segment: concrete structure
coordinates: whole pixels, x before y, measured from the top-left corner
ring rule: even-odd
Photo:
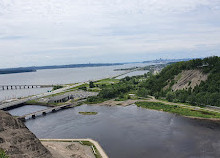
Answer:
[[[73,95],[57,95],[59,96],[50,97],[48,103],[60,103],[65,102],[71,99],[73,99]]]
[[[0,105],[0,110],[4,110],[11,109],[15,107],[19,106],[24,103],[28,101],[37,99],[47,96],[63,92],[71,88],[73,88],[81,85],[86,83],[88,82],[81,82],[83,83],[79,83],[71,86],[66,86],[66,87],[55,90],[54,91],[41,94],[29,97],[28,97],[14,101],[13,99],[13,101],[1,104]]]

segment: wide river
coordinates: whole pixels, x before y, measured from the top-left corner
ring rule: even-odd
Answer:
[[[138,66],[146,66],[150,64],[148,63],[134,63],[132,64],[128,64],[112,66],[93,67],[77,68],[71,68],[53,69],[39,70],[36,72],[30,72],[22,73],[10,74],[0,75],[0,85],[33,85],[35,84],[40,85],[65,84],[83,82],[90,80],[94,80],[111,77],[124,73],[126,71],[114,71],[114,69],[127,68]],[[33,89],[26,89],[8,90],[4,90],[4,91],[0,89],[0,101],[5,100],[33,95],[46,92],[52,88],[35,88]],[[130,74],[126,74],[129,76],[137,75],[141,75],[148,72],[149,71],[136,71],[138,72],[133,72]]]
[[[39,138],[91,138],[98,141],[104,149],[110,158],[220,158],[220,125],[214,123],[186,118],[168,113],[140,108],[134,105],[125,107],[119,106],[110,107],[108,106],[93,106],[83,105],[75,108],[65,110],[50,114],[46,116],[28,120],[26,123],[27,127]],[[94,111],[99,113],[91,116],[79,115],[79,111]],[[22,109],[11,112],[17,115],[22,115],[23,111],[26,113],[28,107],[21,107]],[[43,107],[35,107],[40,109]]]

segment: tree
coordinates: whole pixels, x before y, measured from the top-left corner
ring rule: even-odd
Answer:
[[[90,80],[89,85],[90,88],[94,88],[95,86],[93,82],[91,81]]]
[[[168,92],[166,95],[166,99],[171,102],[172,102],[175,97],[175,93],[171,92]]]

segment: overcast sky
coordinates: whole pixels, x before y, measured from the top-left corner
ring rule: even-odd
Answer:
[[[100,63],[111,62],[142,61],[163,58],[175,58],[204,57],[214,55],[220,56],[220,0],[0,0],[0,68],[7,67],[42,65],[69,64],[96,62]]]

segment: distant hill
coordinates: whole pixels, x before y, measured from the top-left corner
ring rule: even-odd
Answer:
[[[97,63],[95,64],[76,64],[64,65],[60,65],[46,66],[42,66],[28,67],[12,68],[10,68],[0,69],[0,74],[5,74],[16,73],[33,72],[38,71],[36,70],[47,69],[53,69],[66,68],[70,68],[87,67],[94,67],[107,66],[122,65],[125,63]]]
[[[37,70],[33,67],[23,67],[19,68],[12,68],[0,69],[0,74],[4,74],[17,73],[31,72],[35,72]]]
[[[188,61],[184,61],[171,64],[164,68],[161,73],[155,76],[152,75],[149,79],[142,83],[141,86],[148,90],[150,94],[159,97],[166,97],[168,101],[181,102],[187,102],[191,104],[202,105],[211,105],[220,106],[220,57],[215,56],[202,59],[195,59]]]

